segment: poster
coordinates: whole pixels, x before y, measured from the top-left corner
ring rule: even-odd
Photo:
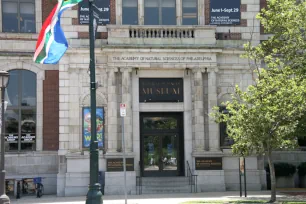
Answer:
[[[91,135],[91,116],[90,109],[89,107],[85,107],[84,109],[83,107],[83,147],[88,148],[90,147]],[[98,107],[96,109],[96,124],[97,134],[98,146],[99,148],[103,148],[104,146],[104,108]]]
[[[110,0],[95,0],[95,5],[93,9],[94,10],[94,14],[98,16],[98,25],[105,25],[110,23]],[[89,5],[88,0],[85,0],[79,3],[79,13],[78,11],[79,24],[89,24]]]
[[[210,25],[239,25],[241,17],[240,6],[241,3],[240,0],[230,0],[232,1],[226,0],[211,0],[210,5]]]

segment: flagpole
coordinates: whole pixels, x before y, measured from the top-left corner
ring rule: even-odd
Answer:
[[[96,132],[96,92],[95,69],[95,45],[94,41],[95,41],[93,21],[94,20],[93,11],[94,0],[89,0],[89,27],[90,49],[90,83],[91,105],[91,132],[90,155],[90,183],[89,188],[86,199],[86,204],[99,204],[103,203],[101,189],[98,178],[99,168],[99,154],[97,137]]]

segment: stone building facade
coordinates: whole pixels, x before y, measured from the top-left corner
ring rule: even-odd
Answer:
[[[127,173],[127,183],[128,193],[137,194],[137,176],[152,177],[171,176],[177,178],[186,177],[189,167],[193,174],[197,174],[197,192],[239,190],[238,158],[233,156],[229,148],[231,141],[221,132],[225,131],[208,116],[214,106],[221,106],[222,102],[229,100],[235,83],[245,88],[253,82],[252,68],[247,60],[240,57],[243,52],[243,44],[249,41],[256,45],[267,36],[260,33],[260,22],[254,18],[264,2],[257,0],[241,0],[240,10],[241,20],[239,25],[225,26],[210,26],[210,4],[212,0],[195,0],[196,15],[192,17],[196,20],[196,25],[185,25],[184,0],[174,0],[175,25],[146,25],[146,0],[110,0],[110,25],[98,26],[98,33],[95,41],[97,91],[97,107],[103,108],[103,145],[99,152],[99,169],[104,175],[104,194],[123,194],[123,171],[111,170],[113,162],[122,160],[122,120],[119,107],[120,103],[126,104],[126,116],[123,120],[126,153],[132,167]],[[56,1],[42,0],[35,0],[35,31],[31,33],[12,33],[1,30],[4,26],[0,24],[0,65],[3,70],[26,70],[36,74],[35,131],[35,147],[30,150],[22,150],[22,139],[18,139],[19,151],[8,151],[6,157],[7,178],[12,180],[16,189],[17,182],[27,178],[31,179],[41,177],[47,193],[63,196],[86,195],[89,181],[89,151],[84,145],[84,110],[90,106],[89,53],[88,26],[79,24],[78,13],[78,6],[68,10],[62,15],[61,24],[69,43],[69,49],[57,65],[42,65],[34,64],[32,59],[36,41],[42,23],[54,5]],[[264,168],[264,159],[255,155],[246,158],[247,184],[249,190],[261,190],[266,188],[266,174]],[[125,6],[136,8],[136,25],[124,25]],[[203,170],[198,164],[201,160],[206,162],[213,161],[219,167]],[[22,137],[22,125],[18,125],[20,129],[18,137]]]

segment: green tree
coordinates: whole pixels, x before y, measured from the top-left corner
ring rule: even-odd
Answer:
[[[262,69],[257,74],[262,76],[256,80],[256,85],[249,86],[247,90],[243,91],[237,86],[230,102],[225,103],[228,113],[224,113],[220,112],[218,107],[214,107],[214,111],[211,116],[218,122],[226,122],[229,137],[233,138],[235,142],[232,146],[233,153],[238,155],[245,156],[253,154],[263,155],[267,156],[271,174],[271,203],[276,200],[276,189],[275,171],[271,155],[273,150],[294,148],[297,143],[296,137],[292,134],[295,130],[299,122],[298,119],[303,115],[306,108],[306,80],[297,76],[293,77],[293,71],[288,67],[281,68],[274,67],[270,67],[269,71]]]
[[[265,33],[272,33],[268,40],[264,41],[259,46],[253,47],[249,42],[245,47],[247,52],[246,56],[250,59],[259,64],[260,64],[263,59],[268,64],[272,58],[277,58],[285,64],[289,66],[297,72],[295,73],[306,74],[306,33],[305,35],[306,27],[306,4],[305,0],[267,0],[267,8],[261,10],[261,12],[256,16],[264,27]]]
[[[262,10],[257,16],[264,27],[266,33],[274,33],[269,39],[256,46],[249,43],[245,45],[245,55],[250,61],[251,67],[255,68],[256,78],[253,85],[244,92],[237,86],[232,101],[226,104],[229,114],[224,114],[216,109],[212,116],[219,122],[226,122],[229,136],[235,140],[233,147],[233,152],[237,154],[246,156],[255,153],[267,156],[271,173],[271,202],[276,201],[275,180],[275,172],[273,162],[271,156],[272,151],[277,149],[294,148],[297,142],[296,136],[302,131],[305,126],[303,121],[305,118],[304,114],[306,110],[305,103],[306,53],[306,4],[305,0],[267,0],[267,8]],[[266,68],[261,70],[261,63],[264,62]]]

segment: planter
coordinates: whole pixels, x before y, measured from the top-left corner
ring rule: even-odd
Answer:
[[[299,177],[300,186],[298,187],[302,188],[306,188],[306,176],[301,176],[303,177]]]
[[[276,177],[276,188],[293,188],[295,187],[294,176],[289,176],[285,177]]]

